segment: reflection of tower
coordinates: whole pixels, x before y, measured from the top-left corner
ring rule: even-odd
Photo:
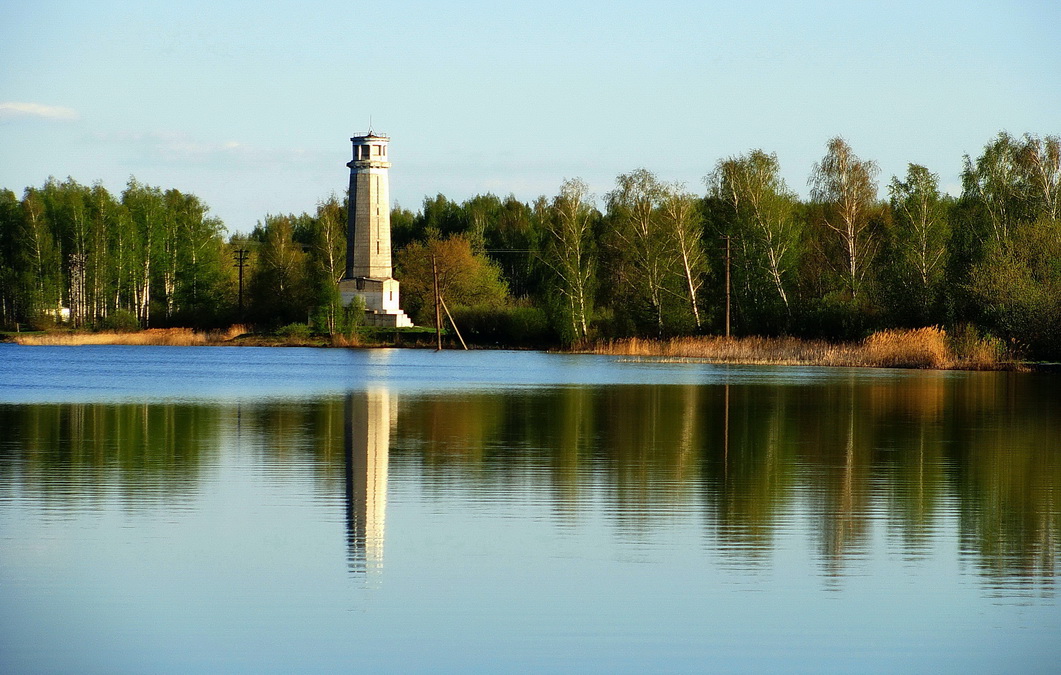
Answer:
[[[366,322],[370,325],[394,327],[412,326],[411,321],[399,307],[399,284],[392,276],[389,188],[389,163],[387,152],[389,137],[369,133],[351,138],[353,145],[353,160],[346,165],[350,168],[346,269],[343,279],[338,283],[343,304],[349,304],[354,297],[361,297],[365,302]]]
[[[390,415],[390,397],[384,389],[365,392],[352,392],[345,402],[344,439],[346,482],[346,494],[349,559],[352,570],[359,571],[382,568],[388,463]]]

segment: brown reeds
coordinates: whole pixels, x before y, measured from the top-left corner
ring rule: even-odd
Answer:
[[[37,334],[21,334],[13,337],[17,343],[26,345],[67,346],[90,345],[156,345],[179,346],[220,345],[267,346],[308,346],[358,347],[363,345],[358,335],[309,336],[287,335],[260,335],[251,333],[244,325],[234,325],[226,329],[204,332],[199,332],[186,328],[152,329],[128,332],[59,331]]]
[[[209,334],[197,332],[186,328],[169,328],[167,329],[150,329],[132,332],[88,332],[74,331],[39,334],[19,335],[15,339],[19,344],[28,345],[161,345],[180,346],[203,345],[209,342]]]
[[[941,369],[993,370],[1014,367],[1014,363],[1001,360],[1001,351],[996,340],[964,336],[960,343],[949,339],[945,331],[935,326],[913,330],[891,330],[875,333],[861,342],[833,343],[821,340],[804,340],[788,337],[775,338],[753,337],[734,338],[716,337],[687,337],[662,340],[629,339],[597,342],[581,351],[619,356],[702,361],[706,362],[754,365],[804,365]]]
[[[66,346],[89,345],[145,345],[190,346],[223,344],[247,332],[246,326],[234,325],[226,329],[206,332],[200,332],[187,328],[150,329],[126,332],[103,331],[99,332],[79,331],[67,331],[19,335],[14,338],[17,343],[24,345],[59,345]]]

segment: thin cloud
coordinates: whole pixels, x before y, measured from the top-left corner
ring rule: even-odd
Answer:
[[[54,106],[29,102],[0,102],[0,119],[8,119],[22,117],[31,117],[58,120],[77,120],[79,116],[76,110],[62,106]]]
[[[204,141],[180,132],[110,132],[94,134],[101,143],[121,145],[137,155],[141,161],[156,165],[205,167],[212,168],[229,168],[253,166],[275,167],[300,166],[310,165],[321,160],[315,153],[295,148],[261,148],[232,139],[223,141]]]

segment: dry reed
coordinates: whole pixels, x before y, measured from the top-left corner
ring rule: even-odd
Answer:
[[[34,334],[21,334],[14,337],[15,342],[24,345],[48,345],[67,346],[90,345],[146,345],[179,346],[215,345],[226,343],[249,332],[245,325],[236,324],[224,329],[202,332],[187,328],[148,329],[128,332],[108,331],[93,332],[87,331],[62,331]]]
[[[750,365],[804,365],[944,369],[999,369],[1015,365],[1001,361],[998,345],[990,339],[966,339],[960,350],[955,349],[944,330],[934,327],[912,330],[891,330],[874,333],[863,341],[854,343],[833,343],[821,340],[804,340],[788,337],[774,338],[752,337],[736,338],[714,337],[686,337],[667,340],[648,340],[636,338],[595,343],[580,351],[619,356],[689,360]]]
[[[209,343],[209,335],[184,328],[171,328],[167,329],[150,329],[133,332],[81,332],[77,331],[40,334],[20,335],[14,339],[21,345],[157,345],[180,346],[202,345]]]

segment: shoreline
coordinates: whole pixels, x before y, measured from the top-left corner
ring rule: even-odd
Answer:
[[[859,342],[834,342],[793,338],[725,337],[683,337],[659,340],[636,338],[602,340],[552,351],[573,354],[592,354],[622,357],[631,361],[749,365],[889,368],[935,370],[1034,372],[1053,372],[1061,370],[1061,364],[1035,363],[1006,358],[998,341],[965,335],[954,337],[939,328],[880,331]],[[226,330],[199,332],[184,328],[152,329],[128,332],[55,331],[0,334],[0,341],[30,346],[74,346],[97,345],[153,346],[224,346],[346,348],[435,348],[435,337],[432,331],[383,331],[384,335],[318,336],[252,333],[239,325]],[[508,349],[503,345],[473,345],[473,349]],[[447,348],[460,348],[446,337]]]
[[[940,328],[928,327],[919,329],[879,331],[858,342],[835,342],[784,337],[776,338],[752,337],[684,337],[660,340],[633,338],[594,343],[578,351],[640,359],[743,365],[820,366],[979,371],[1031,371],[1032,364],[1014,359],[1004,352],[1000,341],[968,334],[950,335]]]

